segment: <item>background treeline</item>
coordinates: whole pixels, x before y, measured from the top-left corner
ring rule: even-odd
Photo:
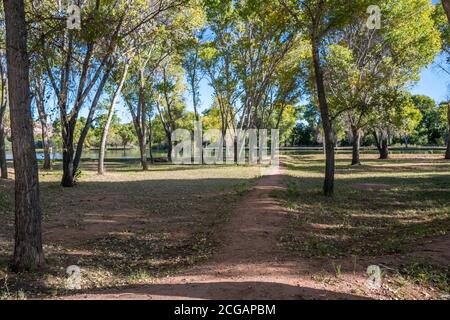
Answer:
[[[68,29],[66,8],[59,0],[25,1],[30,61],[30,79],[36,143],[44,150],[44,169],[51,169],[51,147],[61,150],[63,161],[62,186],[73,186],[84,148],[99,149],[99,173],[104,173],[105,152],[108,147],[139,148],[142,169],[147,170],[153,146],[164,149],[170,162],[173,141],[171,135],[178,128],[194,129],[194,121],[202,121],[204,129],[216,128],[218,136],[249,128],[281,129],[281,144],[288,146],[324,146],[326,153],[326,193],[332,193],[334,176],[334,146],[353,146],[353,164],[360,164],[359,146],[377,146],[381,159],[389,156],[389,145],[448,146],[449,108],[446,101],[432,101],[429,97],[411,95],[408,90],[419,78],[420,72],[440,55],[448,59],[448,22],[443,5],[426,0],[380,0],[376,1],[312,0],[307,1],[285,0],[248,0],[244,1],[218,0],[136,0],[74,1],[81,9],[81,29]],[[1,49],[2,105],[0,139],[0,150],[4,150],[10,138],[8,125],[5,44],[3,35]],[[377,5],[382,11],[380,28],[369,28],[367,7]],[[212,92],[212,97],[203,97],[201,87],[207,84]],[[118,109],[128,112],[129,123],[118,118]],[[0,151],[0,162],[5,166],[4,151]],[[213,102],[205,109],[202,98]],[[448,66],[442,65],[443,74]],[[4,36],[3,22],[0,26]]]

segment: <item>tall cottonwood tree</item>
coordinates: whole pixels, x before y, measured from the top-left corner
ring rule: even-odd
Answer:
[[[235,33],[236,43],[235,50],[238,58],[234,64],[242,91],[241,100],[242,108],[239,121],[240,128],[262,128],[262,118],[268,106],[267,102],[273,90],[279,68],[285,61],[286,56],[296,47],[298,37],[295,28],[285,22],[289,19],[278,15],[277,8],[272,1],[247,1],[237,5],[238,18]],[[300,61],[293,61],[294,65],[300,65]]]
[[[38,169],[34,143],[31,110],[31,101],[29,75],[29,58],[27,50],[27,29],[24,4],[23,0],[3,0],[6,25],[6,43],[8,78],[8,88],[11,123],[15,176],[15,242],[13,262],[13,268],[18,271],[39,268],[44,264],[44,257],[42,245],[42,232],[41,225],[42,215],[40,203]]]
[[[163,126],[168,146],[167,156],[169,161],[172,161],[172,152],[173,146],[172,135],[178,126],[178,121],[182,118],[185,107],[182,98],[184,89],[183,80],[183,72],[180,63],[175,60],[181,60],[176,56],[172,56],[164,61],[160,67],[157,77],[159,81],[156,83],[157,97],[155,103],[158,112],[159,118]]]
[[[44,154],[44,159],[42,169],[45,170],[51,170],[52,168],[51,153],[50,144],[48,116],[48,106],[46,106],[48,102],[48,87],[46,82],[41,73],[33,76],[32,87],[32,91],[41,127],[41,133],[42,143]]]
[[[153,109],[158,99],[157,80],[158,76],[162,74],[163,67],[171,56],[179,56],[190,40],[194,32],[203,26],[203,14],[200,6],[195,0],[187,3],[180,2],[178,6],[173,6],[165,12],[161,12],[155,22],[146,26],[139,35],[134,38],[136,53],[130,68],[130,76],[123,87],[123,97],[132,117],[139,144],[140,154],[140,159],[143,170],[147,170],[147,146],[151,133],[151,126],[153,122],[149,119],[154,114]],[[172,138],[167,136],[169,147]]]
[[[362,12],[366,11],[368,5],[368,1],[342,0],[280,0],[282,7],[287,14],[289,14],[299,31],[310,43],[314,84],[314,88],[317,98],[317,103],[320,111],[324,137],[325,149],[325,177],[323,187],[324,194],[327,196],[332,196],[334,192],[335,168],[335,140],[333,126],[333,122],[331,117],[324,77],[323,58],[324,52],[332,38],[333,33],[346,25]]]
[[[117,86],[114,90],[110,106],[109,107],[107,115],[107,120],[104,126],[101,139],[99,153],[98,170],[98,174],[103,175],[105,170],[104,165],[105,154],[106,150],[107,142],[109,131],[114,114],[115,110],[115,106],[119,99],[127,76],[132,57],[132,56],[126,58],[123,64],[123,69],[119,70],[118,76],[119,78]]]
[[[237,2],[229,0],[206,1],[207,25],[208,34],[207,41],[203,41],[200,55],[205,75],[214,92],[214,106],[208,112],[208,121],[210,125],[213,117],[218,117],[221,133],[224,138],[227,132],[232,136],[236,136],[237,129],[272,129],[280,126],[289,104],[295,104],[302,85],[299,76],[302,69],[299,49],[306,47],[297,34],[296,28],[286,22],[286,15],[280,15],[277,7],[273,1],[253,1]],[[299,55],[295,58],[293,52]],[[237,145],[235,140],[235,151]]]
[[[352,160],[353,165],[360,163],[359,150],[361,133],[371,123],[370,119],[384,110],[378,108],[378,101],[374,98],[384,91],[393,91],[389,88],[396,88],[396,92],[400,92],[413,82],[418,79],[421,68],[431,63],[440,50],[440,36],[434,25],[433,16],[434,6],[427,0],[384,0],[372,3],[379,5],[383,16],[380,29],[369,30],[366,25],[367,18],[363,15],[351,22],[337,33],[338,44],[331,45],[325,58],[326,64],[325,80],[330,102],[332,118],[340,117],[348,126],[352,136],[353,153]],[[387,104],[385,112],[389,113],[389,109],[392,105]],[[409,114],[414,116],[414,112],[402,112],[403,115]],[[384,141],[379,142],[384,151]],[[380,155],[384,158],[387,154],[383,151]],[[401,104],[407,109],[409,104]]]
[[[125,83],[123,89],[123,97],[126,104],[131,115],[134,128],[137,136],[140,155],[141,166],[144,171],[148,169],[147,156],[147,149],[149,126],[151,125],[148,118],[154,99],[153,79],[157,68],[161,62],[165,59],[167,53],[164,51],[158,37],[154,37],[152,32],[150,36],[149,44],[144,46],[140,45],[136,46],[136,52],[130,69],[130,77]],[[140,39],[135,41],[142,41]]]
[[[128,36],[137,33],[147,24],[152,22],[160,13],[180,4],[184,0],[158,0],[150,2],[143,0],[128,1],[124,0],[116,1],[83,1],[81,13],[81,29],[67,29],[67,18],[64,14],[62,20],[56,3],[49,1],[44,1],[40,6],[32,7],[31,14],[35,22],[34,29],[35,38],[49,81],[56,96],[60,117],[63,151],[63,175],[61,183],[63,187],[70,187],[74,185],[82,153],[84,143],[98,109],[98,104],[103,94],[103,90],[116,63],[114,54]],[[84,107],[88,112],[85,124],[81,131],[78,141],[74,141],[76,127],[79,122],[79,114]]]

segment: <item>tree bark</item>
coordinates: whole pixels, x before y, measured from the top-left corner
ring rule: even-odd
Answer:
[[[359,165],[361,164],[360,159],[360,143],[361,137],[360,130],[356,128],[352,128],[352,136],[353,134],[352,141],[352,165]]]
[[[6,152],[5,135],[5,131],[3,121],[0,117],[0,178],[4,179],[8,179],[8,171],[6,157]]]
[[[379,159],[388,159],[389,157],[388,139],[388,135],[384,130],[381,134],[381,137],[378,137],[376,130],[373,130],[372,132],[377,148],[379,152]]]
[[[29,60],[27,50],[27,27],[25,19],[24,4],[23,0],[3,0],[5,15],[8,74],[8,81],[11,123],[15,176],[15,242],[13,262],[14,271],[31,270],[44,266],[44,257],[42,245],[42,231],[41,226],[42,214],[40,204],[38,170],[33,135],[29,78]]]
[[[145,109],[144,93],[145,87],[141,84],[137,106],[137,112],[134,111],[130,102],[125,99],[125,101],[128,106],[131,115],[133,120],[133,125],[138,139],[140,154],[140,160],[143,171],[148,170],[147,157],[146,151],[147,137],[146,117],[147,113]]]
[[[450,160],[450,100],[448,103],[447,113],[448,129],[447,146],[446,152],[445,159]]]
[[[108,116],[102,135],[99,153],[98,174],[103,175],[105,171],[104,166],[104,161],[107,142],[110,127],[114,113],[116,103],[120,95],[127,76],[128,71],[129,67],[129,62],[127,62],[125,66],[117,89],[114,94],[109,111],[108,112]]]
[[[148,124],[149,122],[148,129],[148,133],[149,131],[148,137],[149,155],[151,164],[154,164],[154,160],[152,150],[153,132],[152,124],[152,120],[150,116],[149,115]]]
[[[167,157],[169,162],[172,162],[172,154],[173,144],[171,134],[169,131],[167,134],[168,146]]]
[[[66,187],[73,187],[75,183],[74,174],[74,147],[73,142],[74,130],[74,126],[69,124],[63,128],[63,160],[63,174],[61,182],[61,186]]]
[[[146,140],[145,135],[140,135],[138,134],[139,145],[140,151],[140,158],[141,164],[143,171],[147,171],[148,169],[147,159],[146,146]]]
[[[449,25],[450,23],[450,0],[442,0],[442,4],[446,13],[448,19]]]
[[[331,117],[330,119],[329,109],[326,97],[323,72],[320,60],[320,55],[318,45],[319,45],[319,41],[315,33],[313,33],[312,40],[312,55],[315,77],[320,111],[324,133],[325,153],[326,158],[325,177],[323,187],[324,196],[332,196],[334,192],[335,155],[335,148],[333,131]]]
[[[388,159],[389,157],[388,140],[388,136],[386,132],[383,132],[381,136],[381,146],[380,159]]]

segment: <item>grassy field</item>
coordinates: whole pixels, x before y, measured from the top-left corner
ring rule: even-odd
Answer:
[[[62,189],[59,184],[61,173],[58,169],[48,173],[41,173],[41,192],[44,217],[44,238],[47,268],[37,275],[22,274],[15,276],[7,273],[7,264],[12,251],[13,229],[13,181],[0,181],[0,217],[2,221],[0,228],[0,297],[8,297],[64,294],[66,274],[64,269],[71,264],[83,266],[83,289],[95,288],[138,283],[175,273],[180,269],[206,259],[212,252],[215,246],[215,232],[221,223],[225,221],[235,201],[243,195],[260,173],[258,167],[205,167],[156,165],[146,172],[140,172],[138,163],[108,163],[109,173],[104,176],[97,176],[95,163],[84,163],[78,185],[71,189]]]
[[[387,263],[393,263],[396,274],[411,278],[415,281],[433,282],[443,290],[450,292],[450,269],[448,264],[433,261],[432,247],[428,255],[421,257],[411,256],[399,265],[394,264],[389,257],[405,256],[432,240],[448,234],[450,230],[450,163],[435,155],[395,155],[391,160],[379,161],[375,155],[365,155],[362,166],[349,166],[350,156],[341,154],[337,159],[336,192],[334,199],[328,199],[322,196],[321,191],[323,175],[323,159],[319,156],[291,156],[285,163],[287,175],[284,180],[287,187],[286,191],[273,192],[273,196],[283,200],[290,213],[291,223],[279,237],[280,244],[292,253],[302,257],[339,259],[354,258],[386,257]]]

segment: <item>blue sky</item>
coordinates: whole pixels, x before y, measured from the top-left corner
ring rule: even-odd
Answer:
[[[420,94],[427,95],[433,98],[437,103],[450,99],[450,75],[447,74],[439,68],[439,64],[445,65],[442,57],[438,57],[433,64],[424,69],[421,74],[421,80],[409,90],[415,94]]]

